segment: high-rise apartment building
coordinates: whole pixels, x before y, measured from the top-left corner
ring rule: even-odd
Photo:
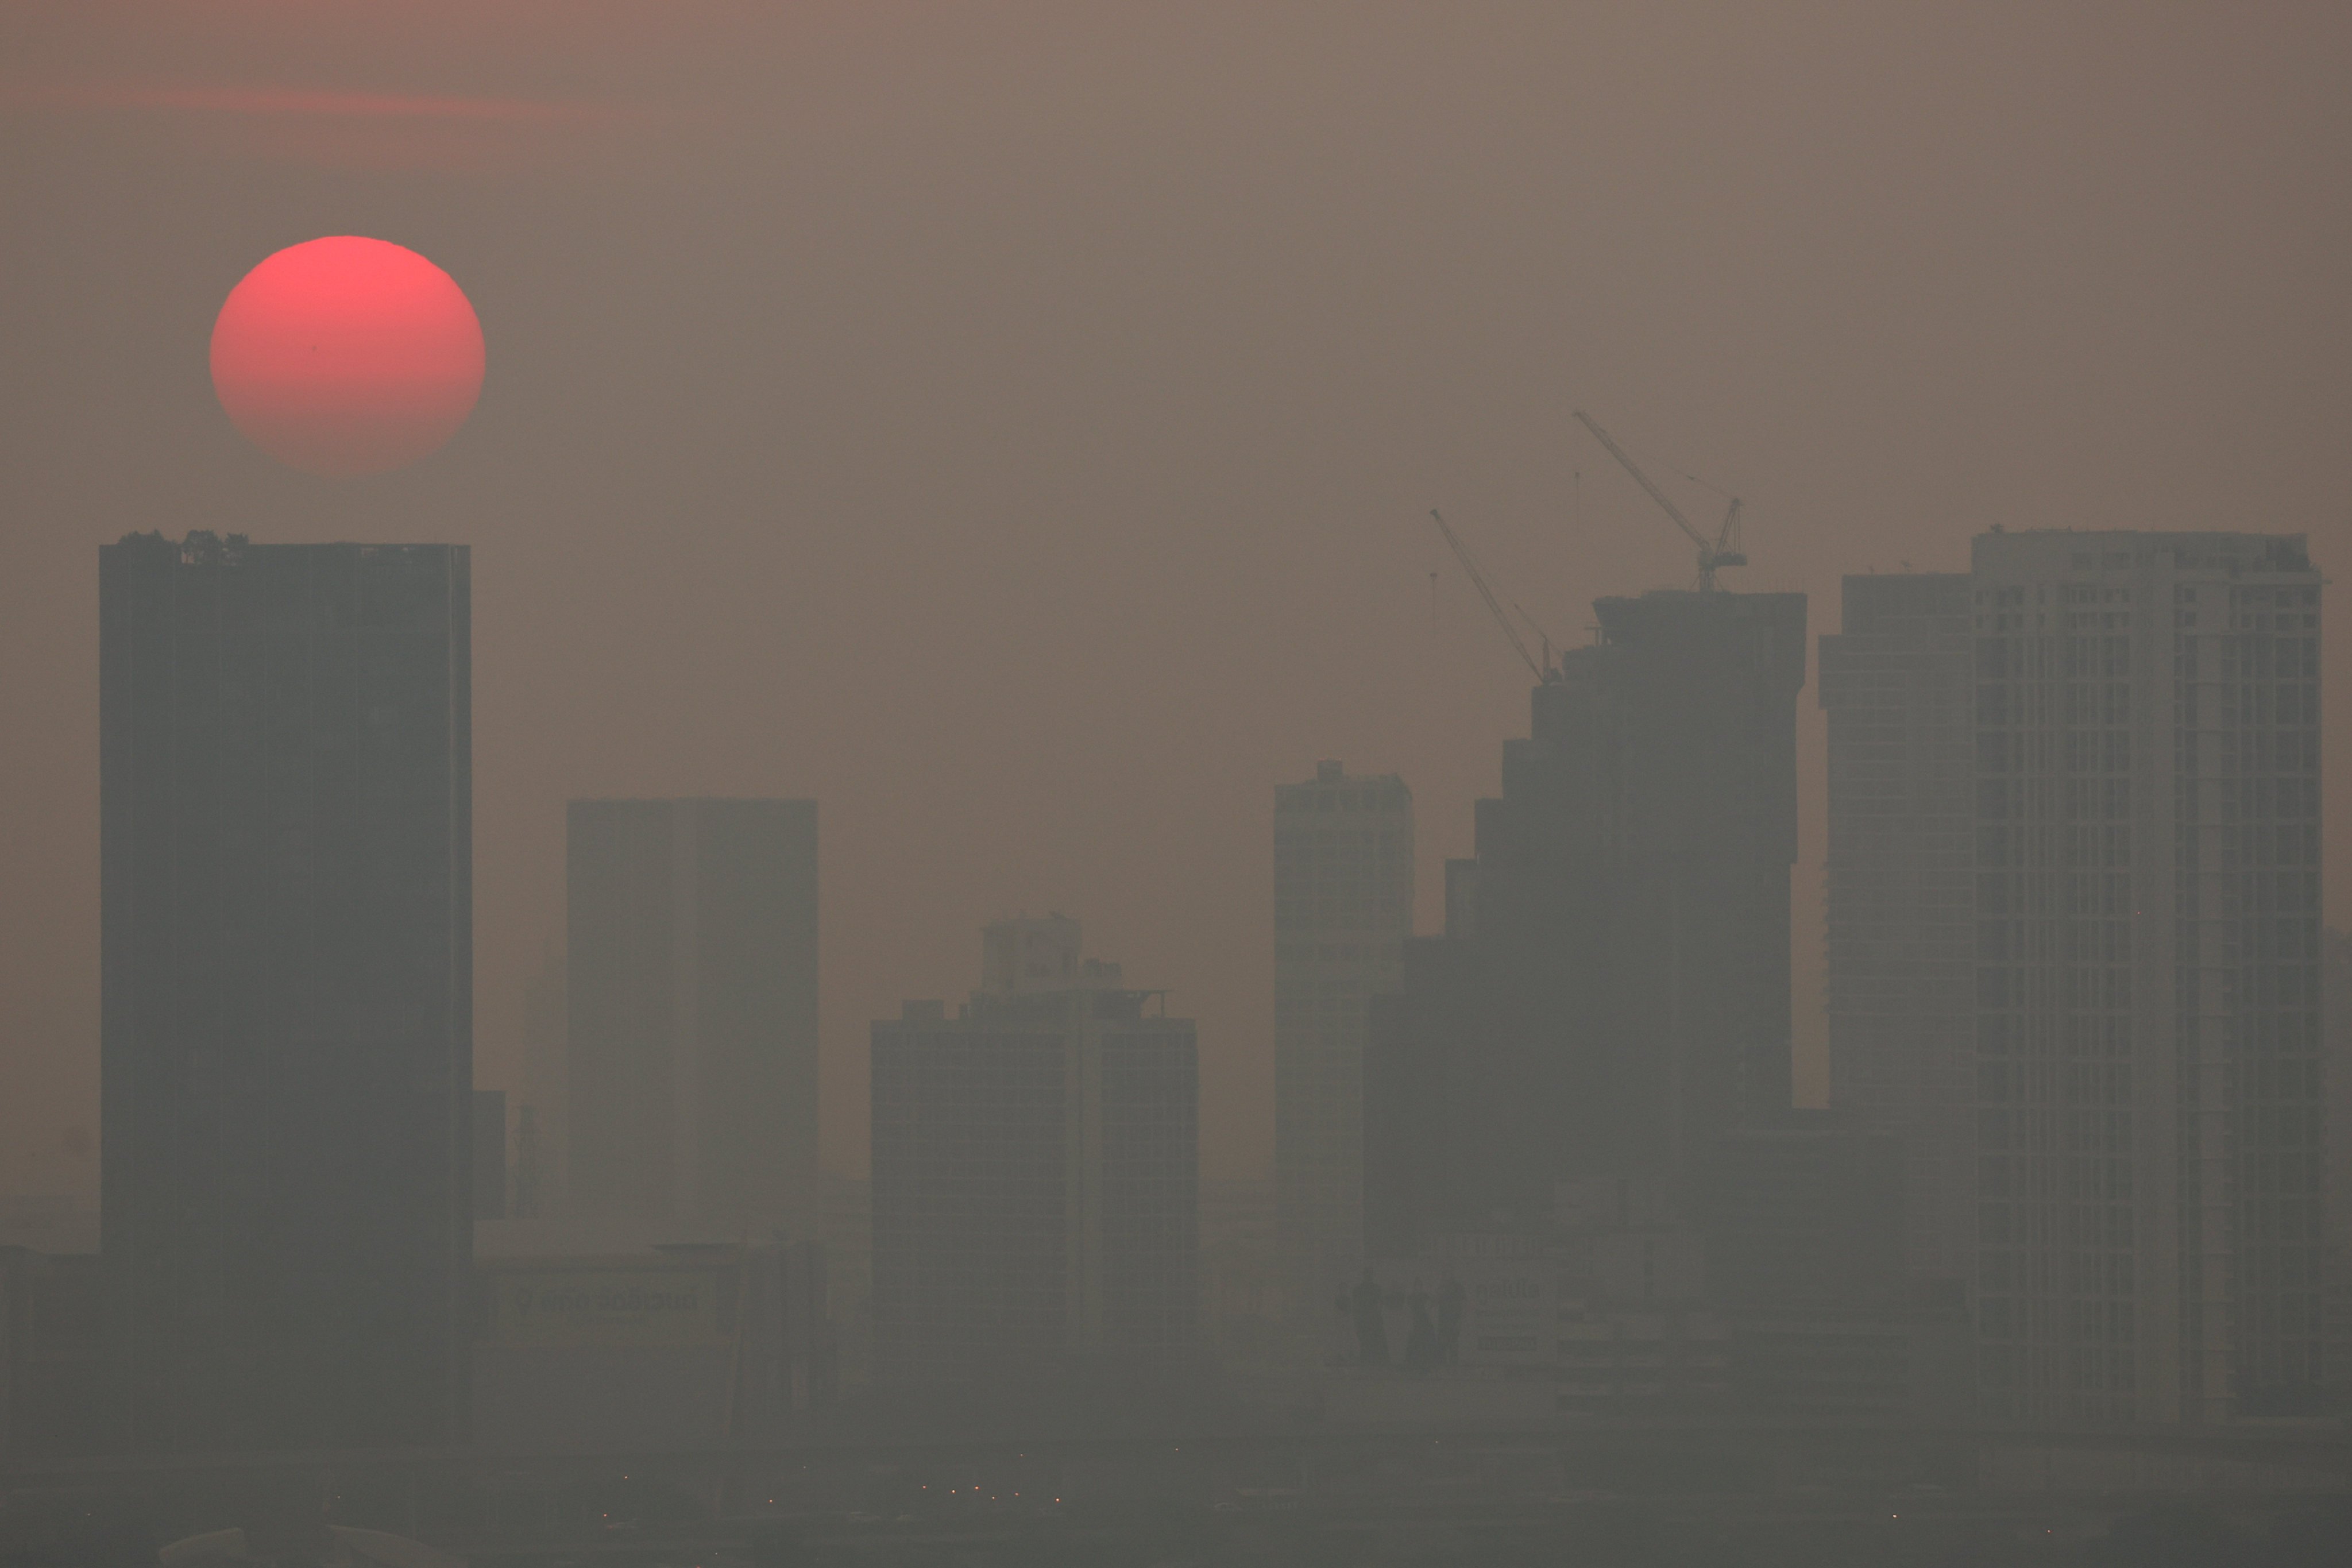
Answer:
[[[1396,775],[1350,776],[1338,762],[1323,762],[1310,782],[1276,787],[1274,816],[1276,1239],[1287,1309],[1294,1316],[1320,1317],[1360,1267],[1363,1254],[1362,1077],[1370,998],[1402,987],[1402,947],[1412,926],[1413,835],[1411,793]]]
[[[1448,864],[1446,935],[1407,942],[1402,994],[1376,1001],[1366,1100],[1367,1230],[1377,1252],[1402,1257],[1447,1231],[1549,1228],[1559,1182],[1599,1177],[1642,1179],[1686,1209],[1708,1150],[1749,1115],[1782,1116],[1790,1098],[1790,874],[1795,853],[1794,703],[1804,679],[1804,597],[1797,595],[1665,592],[1596,604],[1601,640],[1562,658],[1559,674],[1533,690],[1531,736],[1505,743],[1502,797],[1477,803],[1475,859]]]
[[[1791,1107],[1790,877],[1797,852],[1795,703],[1806,679],[1806,600],[1803,595],[1664,591],[1595,603],[1601,640],[1561,658],[1562,681],[1584,706],[1587,765],[1597,767],[1603,818],[1598,847],[1611,880],[1612,979],[1636,1091],[1622,1107],[1653,1137],[1671,1186],[1684,1200],[1699,1153],[1750,1114],[1779,1117]]]
[[[1125,988],[1118,966],[1080,959],[1078,922],[1058,918],[1000,923],[984,937],[986,984],[950,1018],[940,1002],[908,1002],[900,1018],[872,1025],[872,1302],[877,1379],[909,1387],[998,1384],[1100,1369],[1125,1376],[1181,1374],[1196,1354],[1199,1320],[1198,1072],[1194,1024],[1160,1012],[1160,994]]]
[[[2323,931],[2322,984],[2324,1113],[2326,1184],[2323,1203],[2326,1252],[2326,1321],[2324,1380],[2335,1403],[2352,1391],[2352,936],[2331,930]]]
[[[181,542],[135,534],[100,551],[102,1247],[110,1366],[122,1441],[147,1451],[396,1447],[464,1437],[472,1232],[469,561],[464,546],[260,545],[198,531]]]
[[[1975,694],[1971,578],[1966,573],[1849,576],[1843,583],[1842,631],[1820,639],[1820,700],[1827,714],[1827,1016],[1832,1102],[1872,1129],[1898,1135],[1904,1151],[1906,1257],[1914,1274],[1966,1279],[1973,1267],[1976,1157]]]
[[[2199,1421],[2292,1402],[2317,1385],[2321,1331],[2322,1170],[2319,1011],[2318,578],[2300,536],[2038,531],[1979,535],[1973,556],[1977,697],[1979,1379],[1990,1414],[2024,1418]]]
[[[509,1201],[509,1175],[507,1094],[501,1090],[478,1089],[474,1091],[471,1129],[474,1161],[472,1182],[474,1216],[478,1219],[498,1220],[507,1218],[511,1209]]]
[[[782,799],[574,800],[567,813],[566,1203],[574,1215],[671,1238],[695,1236],[758,1240],[818,1235],[817,838],[815,802]]]
[[[2299,535],[2050,531],[1979,535],[1969,580],[1970,744],[1956,755],[1942,719],[1925,715],[1894,736],[1871,680],[1940,692],[1948,678],[1948,585],[1878,588],[1857,640],[1824,658],[1834,752],[1830,899],[1832,997],[1877,1000],[1891,1062],[1919,1074],[1915,1094],[1930,1126],[1951,1125],[1949,1037],[1918,1021],[1941,1001],[1953,944],[1941,913],[1892,913],[1885,942],[1841,937],[1836,921],[1864,919],[1899,885],[1900,864],[1855,852],[1909,835],[1922,891],[1941,901],[1954,889],[1926,857],[1950,832],[1955,785],[1970,799],[1973,1073],[1961,1093],[1974,1169],[1957,1160],[1924,1198],[1957,1237],[1977,1301],[1979,1396],[1987,1415],[2017,1420],[2198,1422],[2307,1405],[2323,1379],[2325,1217],[2319,906],[2318,577]],[[1911,675],[1864,662],[1886,647],[1912,649]],[[1906,769],[1903,787],[1863,788],[1878,760]],[[1833,1070],[1860,1070],[1867,1051],[1839,1057]]]

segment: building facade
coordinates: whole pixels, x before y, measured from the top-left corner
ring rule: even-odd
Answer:
[[[950,1018],[940,1003],[908,1002],[900,1019],[877,1022],[872,1028],[872,1289],[875,1377],[898,1386],[970,1386],[1093,1371],[1160,1377],[1180,1375],[1195,1363],[1199,1325],[1198,1065],[1193,1023],[1154,1011],[1158,994],[1124,988],[1116,965],[1074,963],[1078,984],[982,989]],[[996,953],[1005,938],[1055,933],[993,930],[984,948]],[[1062,921],[1068,952],[1076,959],[1076,921]]]
[[[2326,1274],[2318,795],[2318,577],[2299,535],[2044,531],[1979,535],[1967,583],[1967,745],[1953,744],[1950,577],[1849,583],[1849,631],[1823,643],[1824,698],[1832,711],[1831,995],[1851,1047],[1833,1056],[1833,1097],[1921,1138],[1911,1165],[1914,1205],[1935,1217],[1936,1233],[1913,1256],[1959,1256],[1975,1300],[1979,1398],[1986,1415],[2003,1420],[2183,1423],[2311,1408],[2326,1378]],[[1971,845],[1966,899],[1945,854],[1963,797]],[[1971,994],[1955,1010],[1950,973],[1965,922]],[[1956,1070],[1958,1017],[1969,1032],[1968,1071]],[[1946,1147],[1966,1128],[1965,1157]]]
[[[826,1308],[828,1253],[820,1242],[789,1244],[673,1246],[606,1256],[508,1255],[479,1259],[474,1346],[475,1443],[481,1451],[519,1455],[613,1451],[619,1433],[634,1453],[783,1441],[797,1415],[829,1402],[835,1391],[835,1342]]]
[[[667,799],[571,802],[567,818],[565,1201],[575,1217],[679,1237],[772,1240],[779,1232],[813,1238],[822,1222],[817,1159],[817,813],[814,801]]]
[[[1365,1109],[1367,1232],[1375,1257],[1410,1257],[1444,1232],[1540,1232],[1549,1225],[1557,1183],[1608,1176],[1645,1181],[1687,1209],[1708,1148],[1748,1116],[1784,1114],[1790,1096],[1790,876],[1795,852],[1794,702],[1804,679],[1804,598],[1794,595],[1660,593],[1596,604],[1601,640],[1561,658],[1559,675],[1534,689],[1530,736],[1506,742],[1501,798],[1477,803],[1475,859],[1447,865],[1447,934],[1407,942],[1402,994],[1375,1000]]]
[[[194,532],[182,542],[135,535],[100,552],[102,1258],[119,1439],[139,1451],[393,1447],[452,1442],[464,1437],[472,1216],[469,567],[464,546],[260,545]]]
[[[1974,680],[1971,578],[1966,574],[1907,574],[1845,578],[1841,631],[1820,638],[1820,700],[1827,715],[1827,1018],[1832,1104],[1899,1138],[1905,1150],[1906,1247],[1910,1269],[1920,1275],[1967,1280],[1973,1268],[1976,1144]]]
[[[2323,1065],[2326,1187],[2323,1201],[2327,1254],[2327,1321],[2324,1373],[2333,1404],[2352,1394],[2352,937],[2339,931],[2323,931]]]
[[[1360,1267],[1363,1256],[1362,1079],[1370,997],[1401,988],[1402,944],[1412,930],[1413,828],[1410,789],[1396,775],[1349,776],[1337,762],[1324,762],[1312,781],[1276,787],[1274,816],[1276,1244],[1288,1311],[1311,1321],[1329,1313],[1331,1300]]]
[[[1990,1415],[2029,1419],[2200,1421],[2301,1404],[2322,1379],[2323,1161],[2319,1015],[2318,577],[2300,536],[2043,531],[1979,535],[1974,549],[1978,945],[1979,1377]]]

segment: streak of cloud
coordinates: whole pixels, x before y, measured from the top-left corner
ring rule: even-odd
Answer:
[[[197,153],[331,167],[378,169],[491,170],[541,164],[608,149],[606,133],[644,124],[648,117],[640,110],[583,101],[519,97],[472,97],[257,84],[97,80],[33,84],[0,84],[0,112],[147,121]]]
[[[100,111],[186,111],[238,115],[465,121],[528,123],[610,121],[624,112],[602,105],[520,99],[472,98],[265,86],[98,82],[0,89],[0,104],[16,109]]]

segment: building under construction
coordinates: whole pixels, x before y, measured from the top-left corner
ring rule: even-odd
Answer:
[[[1402,995],[1377,1000],[1366,1089],[1367,1236],[1375,1256],[1410,1256],[1442,1233],[1548,1228],[1558,1183],[1601,1174],[1650,1178],[1684,1199],[1708,1149],[1751,1111],[1779,1113],[1790,1104],[1790,878],[1796,847],[1794,721],[1806,663],[1803,595],[1670,591],[1598,602],[1599,641],[1567,655],[1535,688],[1530,737],[1506,742],[1501,797],[1477,803],[1475,858],[1448,864],[1445,935],[1407,943]]]

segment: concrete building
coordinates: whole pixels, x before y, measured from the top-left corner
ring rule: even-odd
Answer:
[[[1263,1180],[1203,1181],[1200,1189],[1203,1321],[1217,1354],[1229,1363],[1263,1363],[1277,1355],[1282,1300],[1276,1274],[1276,1207],[1273,1183]],[[1331,1305],[1323,1302],[1323,1316],[1330,1316]]]
[[[1977,707],[1979,1373],[1990,1415],[2031,1419],[2197,1421],[2300,1405],[2321,1380],[2322,1152],[2319,1014],[2318,576],[2300,536],[2041,531],[1979,535],[1973,556]]]
[[[824,1196],[824,1239],[827,1256],[827,1302],[838,1352],[838,1373],[844,1386],[862,1385],[871,1379],[873,1355],[873,1196],[871,1181],[827,1173],[821,1181]]]
[[[509,1216],[509,1174],[507,1095],[501,1090],[475,1089],[472,1116],[473,1173],[473,1215],[477,1220],[501,1220]]]
[[[96,1205],[69,1194],[16,1194],[0,1195],[0,1247],[19,1247],[46,1255],[96,1255],[99,1246],[99,1213]]]
[[[872,1028],[872,1261],[876,1377],[904,1387],[989,1384],[1087,1371],[1171,1377],[1194,1363],[1199,1323],[1198,1068],[1193,1023],[1163,1016],[1160,994],[1125,988],[1117,966],[1081,960],[1077,921],[1056,919],[992,926],[982,943],[992,982],[950,1017],[940,1002],[916,1002]],[[1009,970],[998,962],[1007,952],[1024,960]]]
[[[1363,1256],[1362,1077],[1370,997],[1402,988],[1402,945],[1412,931],[1414,858],[1411,793],[1396,775],[1352,776],[1338,762],[1323,762],[1310,782],[1276,787],[1274,816],[1276,1245],[1288,1310],[1295,1316],[1320,1318],[1360,1266]]]
[[[1355,1294],[1353,1376],[1544,1387],[1547,1410],[1579,1417],[1688,1421],[1757,1416],[1877,1425],[1944,1423],[1968,1417],[1969,1324],[1957,1289],[1922,1296],[1902,1276],[1898,1152],[1888,1136],[1858,1132],[1818,1112],[1728,1134],[1705,1159],[1696,1224],[1664,1184],[1613,1177],[1561,1182],[1547,1230],[1443,1235],[1416,1258],[1383,1259]],[[1426,1404],[1433,1412],[1463,1403],[1451,1394]]]
[[[644,1248],[606,1256],[506,1254],[480,1258],[474,1347],[475,1444],[482,1452],[526,1455],[573,1452],[643,1453],[778,1441],[834,1394],[834,1345],[826,1309],[826,1252],[820,1243],[782,1245],[694,1245]]]
[[[567,981],[563,954],[560,948],[549,955],[525,988],[521,1023],[521,1076],[514,1109],[515,1133],[513,1212],[520,1217],[553,1216],[568,1210],[563,1185],[567,1173],[568,1079]]]
[[[2312,1407],[2325,1377],[2325,1191],[2318,793],[2318,577],[2300,535],[2048,531],[1979,535],[1968,584],[1968,745],[1955,747],[1948,692],[1956,674],[1950,577],[1849,583],[1850,632],[1824,642],[1824,700],[1832,708],[1831,994],[1851,1047],[1833,1058],[1833,1096],[1924,1142],[1911,1165],[1916,1204],[1935,1218],[1913,1256],[1958,1257],[1975,1298],[1979,1394],[1987,1416],[2011,1421],[2204,1422]],[[1964,796],[1972,843],[1965,902],[1945,853]],[[1969,1005],[1951,1008],[1956,925],[1970,930]],[[1957,1071],[1958,1016],[1967,1018],[1972,1059]],[[1948,1147],[1958,1129],[1969,1129],[1965,1159]]]
[[[1843,583],[1842,630],[1820,638],[1820,700],[1827,714],[1827,1016],[1832,1105],[1902,1139],[1908,1267],[1917,1274],[1966,1280],[1973,1272],[1976,1142],[1974,679],[1971,580],[1966,573],[1850,576]]]
[[[135,534],[100,551],[102,1240],[110,1363],[121,1441],[144,1451],[391,1447],[455,1442],[464,1437],[472,1214],[469,562],[464,546],[263,545],[197,532],[180,542]]]
[[[2352,936],[2331,929],[2323,932],[2323,1017],[2326,1152],[2326,1186],[2323,1207],[2327,1259],[2325,1377],[2331,1405],[2340,1409],[2352,1405]]]
[[[567,814],[567,1057],[564,1088],[565,1204],[574,1218],[656,1240],[814,1237],[822,1222],[817,1163],[817,837],[815,804],[808,800],[574,800]]]
[[[1878,1304],[1906,1294],[1904,1141],[1836,1111],[1792,1110],[1776,1119],[1759,1119],[1720,1138],[1711,1154],[1694,1220],[1705,1241],[1709,1293],[1727,1305]]]
[[[1402,994],[1376,999],[1366,1087],[1367,1232],[1375,1257],[1411,1257],[1435,1233],[1546,1229],[1558,1182],[1611,1175],[1655,1183],[1686,1206],[1706,1148],[1748,1116],[1785,1113],[1790,1094],[1789,876],[1795,851],[1794,703],[1805,674],[1802,595],[1675,592],[1598,602],[1601,641],[1563,657],[1559,675],[1534,689],[1530,737],[1506,742],[1501,798],[1477,803],[1475,859],[1448,864],[1445,935],[1407,942]]]
[[[104,1453],[110,1445],[108,1414],[104,1284],[98,1257],[90,1251],[59,1256],[0,1242],[0,1461],[39,1462]]]

